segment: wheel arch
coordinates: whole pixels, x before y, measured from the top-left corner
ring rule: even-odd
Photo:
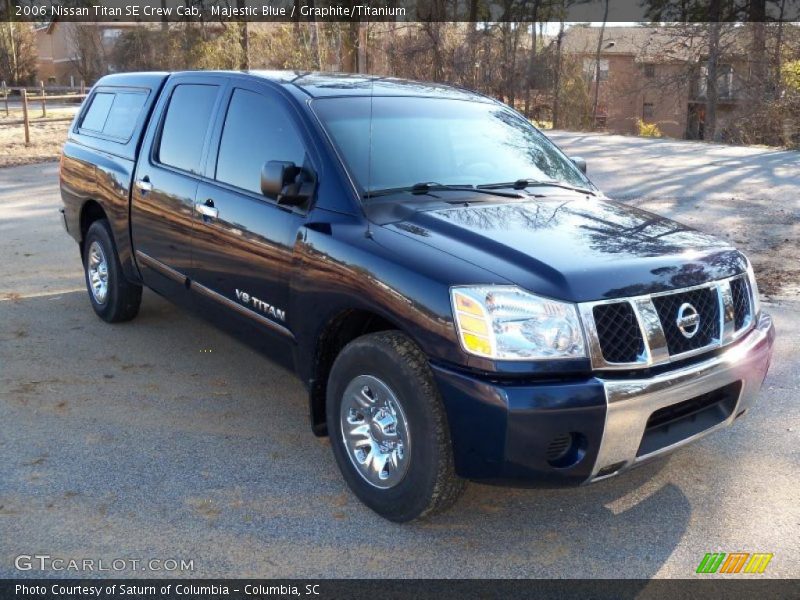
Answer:
[[[118,208],[113,205],[105,205],[95,198],[89,198],[83,202],[80,209],[78,221],[79,229],[79,237],[78,241],[82,261],[85,257],[85,241],[88,230],[94,222],[104,219],[108,221],[112,240],[119,257],[124,277],[130,282],[141,286],[141,277],[137,267],[134,263],[131,242],[129,237],[130,225],[127,210],[127,206],[122,208],[125,212],[121,215]]]
[[[108,218],[107,214],[100,203],[93,199],[89,199],[82,204],[79,217],[80,235],[80,245],[81,255],[83,259],[85,241],[87,233],[93,223],[99,220]]]
[[[335,359],[344,347],[353,340],[364,335],[381,331],[396,330],[404,333],[401,327],[388,318],[370,310],[360,309],[343,309],[328,320],[321,330],[314,351],[314,356],[309,383],[309,398],[311,425],[314,434],[321,437],[327,436],[326,411],[326,397],[328,378]]]

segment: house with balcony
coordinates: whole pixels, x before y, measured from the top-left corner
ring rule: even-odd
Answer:
[[[599,81],[597,120],[596,126],[616,133],[637,134],[639,121],[656,124],[664,135],[676,138],[703,139],[707,93],[707,68],[702,35],[692,36],[681,30],[668,26],[606,27],[601,42],[598,79],[597,74],[597,51],[600,27],[576,26],[566,30],[562,44],[564,55],[581,63],[589,97],[594,98],[595,84]],[[742,109],[741,78],[746,76],[748,67],[746,52],[740,35],[740,40],[726,40],[725,50],[718,65],[717,134],[721,135],[740,115]]]

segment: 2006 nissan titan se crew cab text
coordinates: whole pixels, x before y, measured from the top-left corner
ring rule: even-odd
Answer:
[[[575,485],[604,480],[730,424],[750,408],[768,370],[775,333],[770,316],[761,312],[753,271],[745,256],[725,242],[666,219],[609,200],[587,179],[585,161],[567,157],[515,110],[483,95],[443,85],[349,75],[278,72],[117,73],[100,79],[76,117],[63,150],[60,173],[64,224],[80,246],[92,308],[108,323],[130,320],[138,313],[143,285],[234,333],[297,374],[308,389],[311,426],[317,436],[329,435],[336,462],[352,492],[381,516],[402,522],[443,510],[455,501],[467,480],[540,486]]]

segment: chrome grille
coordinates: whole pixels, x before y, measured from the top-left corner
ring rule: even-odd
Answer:
[[[657,311],[664,333],[670,355],[680,354],[708,346],[720,337],[720,307],[718,291],[716,287],[696,289],[691,291],[659,296],[652,299]],[[697,331],[690,337],[682,333],[678,325],[679,311],[684,304],[688,304],[694,308],[699,316]]]
[[[593,309],[593,315],[603,354],[607,361],[619,363],[635,362],[644,352],[644,340],[635,314],[632,305],[627,302],[596,305]]]
[[[644,368],[690,357],[725,345],[744,335],[752,326],[754,320],[752,312],[753,302],[746,275],[742,274],[734,277],[684,289],[639,296],[578,304],[594,369],[621,369]],[[678,320],[688,313],[697,313],[697,328],[687,327],[686,319]],[[692,308],[682,310],[687,302]]]
[[[734,313],[734,330],[738,331],[749,324],[751,312],[751,307],[749,287],[745,277],[741,277],[730,281],[730,286],[732,297]]]

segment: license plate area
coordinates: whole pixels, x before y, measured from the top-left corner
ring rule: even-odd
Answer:
[[[737,381],[682,402],[661,408],[650,415],[636,457],[645,456],[694,436],[727,420],[735,409],[742,387],[742,381]]]

